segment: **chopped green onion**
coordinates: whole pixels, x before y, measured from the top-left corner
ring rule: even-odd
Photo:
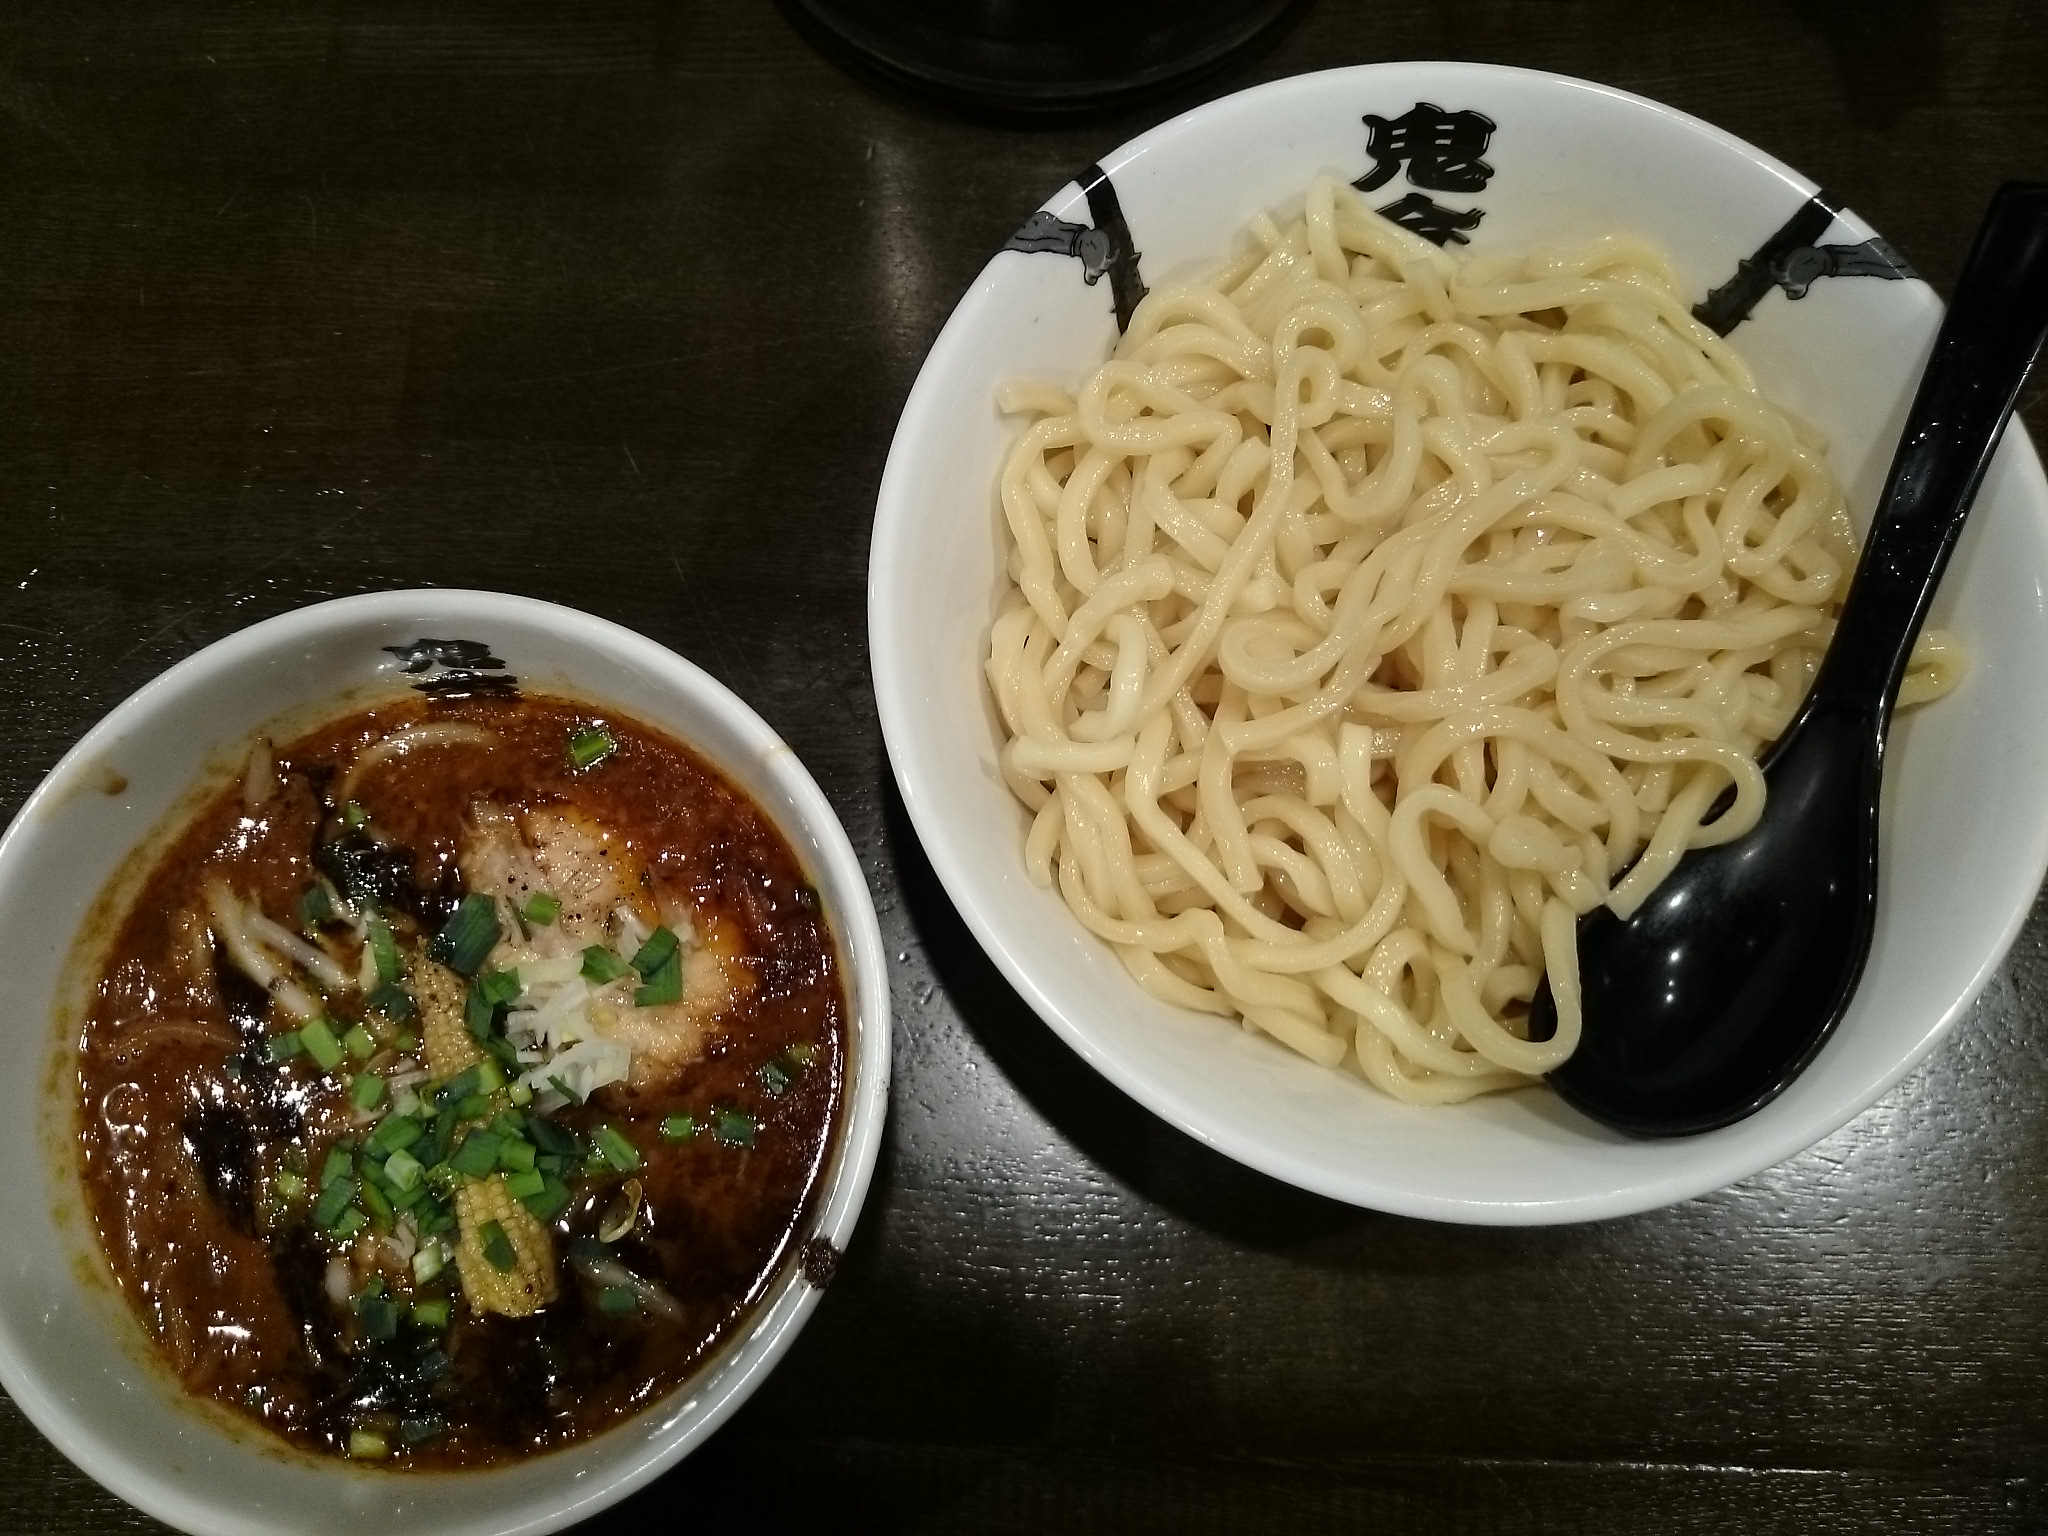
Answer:
[[[417,1034],[408,1030],[401,1030],[394,1039],[394,1048],[401,1054],[408,1055],[417,1050],[421,1042]],[[410,1008],[410,999],[406,998],[407,1004]],[[405,997],[402,991],[400,997]]]
[[[571,765],[577,769],[588,769],[611,755],[617,749],[617,742],[609,732],[599,725],[577,731],[571,738],[568,747],[568,755]]]
[[[556,921],[561,909],[561,902],[554,896],[546,892],[539,892],[530,897],[520,910],[522,914],[529,922],[538,926],[550,926]]]
[[[300,1043],[324,1071],[331,1071],[341,1064],[343,1056],[342,1047],[328,1020],[322,1017],[313,1020],[298,1032]]]
[[[389,1446],[386,1437],[380,1431],[364,1428],[355,1428],[350,1431],[347,1454],[352,1459],[380,1459],[389,1455]]]
[[[303,891],[297,901],[296,909],[301,928],[310,931],[334,919],[335,910],[330,892],[324,883],[316,882]]]
[[[410,1267],[416,1284],[423,1284],[430,1282],[440,1274],[445,1265],[444,1251],[439,1243],[422,1243],[412,1258]],[[415,1303],[415,1317],[418,1318],[418,1307],[427,1303]]]
[[[559,1156],[575,1157],[579,1151],[576,1136],[544,1116],[532,1115],[526,1118],[526,1132],[541,1151]]]
[[[280,1169],[272,1175],[271,1186],[274,1197],[281,1202],[292,1202],[306,1195],[308,1186],[304,1175],[288,1169]]]
[[[368,1219],[358,1207],[350,1206],[330,1229],[333,1236],[344,1241],[352,1238],[368,1224]]]
[[[444,1433],[446,1429],[446,1421],[440,1415],[423,1414],[406,1416],[400,1420],[398,1433],[401,1442],[409,1446],[419,1445]],[[415,1313],[417,1320],[418,1310],[416,1306]]]
[[[534,1096],[533,1089],[523,1081],[515,1081],[507,1091],[510,1100],[514,1105],[523,1106],[530,1104]]]
[[[501,1145],[498,1155],[499,1166],[516,1173],[522,1173],[532,1170],[535,1165],[536,1150],[530,1142],[517,1138],[508,1138]]]
[[[613,1126],[602,1122],[592,1133],[595,1150],[605,1163],[620,1173],[632,1172],[642,1164],[641,1155],[631,1142]]]
[[[352,1057],[360,1061],[366,1061],[377,1053],[377,1043],[363,1025],[356,1023],[341,1037],[341,1043]]]
[[[477,1092],[485,1094],[493,1093],[505,1086],[507,1080],[499,1066],[494,1060],[486,1059],[477,1063],[470,1069],[477,1073]]]
[[[615,1285],[602,1288],[598,1297],[600,1310],[607,1314],[616,1316],[630,1314],[638,1309],[638,1299],[632,1286]]]
[[[274,1063],[281,1063],[303,1054],[305,1050],[304,1043],[297,1032],[287,1032],[267,1037],[266,1052],[270,1061]]]
[[[459,1122],[456,1110],[452,1106],[442,1110],[434,1116],[427,1153],[417,1154],[430,1165],[445,1162],[453,1145]]]
[[[373,989],[365,998],[366,1005],[393,1023],[401,1023],[413,1019],[417,1010],[411,997],[402,986],[392,982],[386,982]],[[411,1040],[411,1045],[399,1044],[399,1050],[408,1050],[417,1045],[417,1037],[401,1034],[399,1041]]]
[[[740,1147],[753,1147],[758,1124],[753,1117],[742,1110],[726,1108],[715,1112],[712,1126],[714,1137],[724,1145]]]
[[[676,934],[665,925],[656,928],[632,957],[632,965],[645,978],[651,979],[654,973],[680,952],[680,943]]]
[[[597,985],[601,986],[634,973],[632,968],[624,959],[602,945],[592,945],[583,949],[581,973],[585,979]]]
[[[813,1064],[818,1051],[814,1045],[801,1044],[788,1047],[774,1060],[763,1067],[758,1075],[764,1087],[771,1095],[778,1096],[785,1093],[798,1074]]]
[[[413,1303],[411,1309],[412,1321],[419,1326],[437,1330],[446,1329],[450,1318],[451,1304],[447,1298],[434,1298]],[[439,1250],[435,1247],[434,1252],[438,1255]]]
[[[517,1262],[516,1252],[499,1223],[494,1220],[485,1220],[478,1229],[479,1246],[486,1260],[501,1273],[512,1271]]]
[[[544,1175],[542,1179],[542,1190],[537,1194],[521,1197],[522,1202],[536,1219],[544,1223],[550,1221],[571,1203],[572,1196],[568,1186],[558,1178]]]
[[[320,1179],[320,1184],[323,1191],[335,1184],[352,1178],[354,1173],[353,1150],[352,1145],[345,1141],[338,1141],[329,1148],[323,1163]]]
[[[386,985],[394,985],[402,979],[402,970],[398,949],[388,924],[383,918],[373,916],[367,922],[367,941],[374,958],[377,975]]]
[[[425,1135],[425,1129],[418,1120],[399,1114],[390,1114],[383,1119],[369,1138],[369,1145],[377,1151],[388,1155],[413,1146]]]
[[[398,1317],[396,1305],[386,1295],[365,1293],[354,1300],[354,1307],[365,1336],[374,1340],[387,1340],[396,1336]]]
[[[498,941],[501,931],[494,900],[487,896],[474,892],[463,898],[455,914],[426,945],[429,957],[466,977],[475,973]]]
[[[489,1123],[489,1128],[501,1137],[516,1139],[524,1137],[526,1130],[526,1121],[524,1116],[513,1110],[506,1110],[494,1116]]]
[[[495,1169],[502,1139],[487,1130],[477,1129],[468,1134],[449,1160],[452,1166],[459,1172],[473,1178],[483,1178]]]
[[[481,1064],[473,1064],[446,1081],[441,1090],[444,1102],[454,1103],[478,1092],[482,1087]]]
[[[472,1035],[481,1040],[486,1036],[495,1021],[498,1009],[519,999],[523,987],[515,970],[494,970],[481,973],[472,980],[465,996],[465,1021]]]
[[[636,1007],[649,1007],[677,1003],[682,999],[682,975],[680,954],[672,951],[663,963],[648,976],[646,984],[636,988],[634,998]]]
[[[312,1215],[314,1225],[323,1230],[333,1231],[356,1196],[353,1176],[324,1185]]]
[[[544,1192],[546,1182],[545,1177],[535,1169],[508,1175],[505,1181],[507,1189],[514,1197],[523,1201]]]
[[[387,1196],[379,1189],[374,1181],[364,1179],[359,1182],[358,1192],[362,1205],[367,1208],[369,1218],[379,1232],[388,1232],[394,1224],[395,1213]]]
[[[488,1096],[483,1094],[472,1094],[459,1101],[455,1106],[460,1119],[478,1119],[487,1113],[491,1102]]]
[[[672,1142],[682,1142],[692,1139],[697,1133],[698,1128],[695,1116],[688,1113],[678,1113],[667,1117],[660,1123],[660,1133],[663,1139]]]
[[[346,827],[351,831],[358,830],[368,823],[370,816],[367,810],[356,801],[351,800],[344,805],[343,820]]]
[[[358,1110],[366,1113],[376,1107],[382,1099],[385,1091],[385,1079],[374,1073],[365,1073],[358,1076],[350,1089],[349,1097],[353,1106]]]
[[[384,1166],[384,1175],[394,1187],[401,1191],[412,1191],[418,1184],[425,1170],[417,1159],[408,1152],[401,1150],[391,1154]]]

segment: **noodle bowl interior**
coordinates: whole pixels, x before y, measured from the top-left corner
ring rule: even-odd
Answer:
[[[1321,179],[1289,227],[1260,215],[1241,251],[1205,280],[1151,291],[1110,357],[1074,390],[1046,381],[1005,385],[998,403],[1026,420],[1000,473],[1009,580],[989,637],[987,675],[1004,727],[1001,770],[1032,818],[1023,857],[1155,996],[1229,1018],[1408,1101],[1445,1102],[1528,1084],[1566,1059],[1578,1039],[1575,920],[1600,903],[1631,913],[1687,849],[1741,836],[1762,810],[1758,753],[1787,726],[1815,673],[1856,558],[1855,530],[1817,434],[1763,397],[1738,353],[1699,323],[1662,253],[1629,236],[1462,263],[1370,211],[1348,186]],[[1924,702],[1954,686],[1962,659],[1948,636],[1926,634],[1900,702]],[[1530,1039],[1527,1007],[1546,972],[1559,1006],[1554,1037]]]

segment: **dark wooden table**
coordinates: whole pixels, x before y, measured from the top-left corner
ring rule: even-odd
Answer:
[[[899,404],[954,299],[1026,212],[1097,154],[1192,103],[1264,78],[1380,58],[1473,57],[1572,72],[1665,99],[1757,143],[1833,188],[1944,287],[1996,182],[2048,175],[2048,16],[2038,0],[1881,0],[1674,7],[1613,0],[1322,1],[1266,53],[1172,99],[1056,129],[974,122],[897,96],[820,57],[767,0],[596,0],[554,7],[442,0],[16,0],[0,18],[0,732],[0,807],[10,812],[88,724],[168,664],[241,625],[321,597],[418,583],[504,588],[590,609],[672,645],[734,686],[792,742],[831,796],[868,868],[894,965],[897,1071],[891,1133],[857,1241],[817,1316],[772,1381],[701,1453],[588,1530],[1640,1532],[2038,1532],[2048,1521],[2048,906],[1947,1046],[1874,1108],[1814,1150],[1728,1191],[1634,1219],[1557,1230],[1475,1231],[1355,1211],[1267,1181],[1182,1138],[1098,1080],[1006,989],[939,889],[892,792],[865,666],[864,574],[873,497]],[[157,1529],[58,1458],[11,1405],[0,1404],[0,1528],[40,1532]]]

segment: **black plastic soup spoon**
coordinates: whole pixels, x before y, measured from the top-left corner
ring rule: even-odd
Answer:
[[[1598,907],[1578,924],[1584,1033],[1576,1051],[1549,1079],[1568,1102],[1611,1127],[1642,1136],[1685,1135],[1724,1126],[1765,1106],[1812,1061],[1848,1007],[1870,949],[1877,898],[1878,792],[1888,721],[1915,638],[2028,370],[2048,331],[2048,184],[2009,183],[1996,195],[1962,272],[1924,372],[1828,654],[1800,711],[1764,761],[1768,803],[1757,826],[1739,840],[1689,853],[1631,919]],[[1556,1020],[1547,984],[1531,1005],[1531,1036],[1549,1038]]]

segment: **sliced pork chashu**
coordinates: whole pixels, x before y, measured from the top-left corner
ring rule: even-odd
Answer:
[[[529,924],[526,935],[508,934],[490,963],[510,968],[524,959],[565,957],[592,945],[606,946],[629,960],[647,933],[665,924],[682,943],[683,998],[677,1003],[635,1007],[628,988],[612,988],[593,999],[586,1013],[594,1033],[627,1047],[633,1056],[626,1086],[635,1090],[659,1089],[702,1055],[724,1016],[752,985],[752,974],[743,962],[740,935],[731,923],[668,893],[656,893],[643,860],[621,837],[579,807],[558,805],[518,810],[483,800],[471,806],[469,826],[457,859],[469,890],[506,899],[518,909],[543,892],[561,904],[553,924]]]

